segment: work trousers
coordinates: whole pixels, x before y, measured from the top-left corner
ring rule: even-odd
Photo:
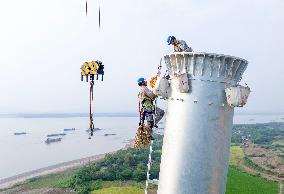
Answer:
[[[145,108],[143,117],[144,117],[143,120],[147,119],[146,120],[147,122],[147,126],[151,129],[157,124],[159,123],[159,122],[163,117],[165,113],[166,112],[158,107],[156,107],[156,111],[153,111],[153,110],[149,108]],[[155,123],[154,120],[154,116],[155,118]]]

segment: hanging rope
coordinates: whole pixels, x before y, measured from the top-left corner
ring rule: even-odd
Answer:
[[[101,24],[101,11],[100,2],[98,3],[99,5],[99,18],[98,22],[99,28],[100,30]],[[86,17],[88,14],[88,4],[87,0],[86,1],[85,7]]]
[[[152,145],[153,147],[153,142],[155,141],[151,140],[150,142],[149,149],[148,161],[147,168],[147,172],[146,176],[147,176],[145,188],[144,193],[147,194],[148,192],[149,183],[151,182],[150,175],[151,168],[152,162],[152,155],[153,149]],[[154,120],[154,126],[156,126],[156,119],[155,117],[157,113],[156,111],[157,103],[157,99],[155,99],[155,101],[154,108],[155,108],[153,120]],[[153,136],[153,131],[152,134]]]
[[[88,5],[87,0],[86,1],[85,7],[86,15],[87,16],[88,9]]]
[[[149,148],[148,162],[147,167],[147,172],[146,176],[147,176],[145,189],[144,192],[146,194],[148,193],[148,189],[150,181],[151,181],[150,178],[150,173],[152,162],[152,154],[153,150],[152,146],[153,144],[153,140],[151,140]]]
[[[100,4],[99,6],[99,28],[100,30],[101,22],[101,15]]]
[[[93,78],[91,78],[90,85],[90,110],[89,114],[90,124],[89,128],[90,130],[90,137],[89,137],[90,139],[92,135],[93,136],[94,129],[93,116],[92,108],[93,96],[93,90],[94,82]]]

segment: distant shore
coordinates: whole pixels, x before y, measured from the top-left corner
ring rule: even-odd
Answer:
[[[89,113],[0,113],[0,118],[65,118],[84,117],[89,117]],[[135,112],[101,112],[99,113],[94,113],[94,116],[97,117],[139,117],[139,114]],[[254,115],[262,115],[266,116],[273,115],[280,115],[284,116],[284,113],[282,112],[265,112],[267,113],[261,112],[235,112],[235,115],[238,116],[242,116],[247,115],[245,116]]]
[[[89,113],[19,113],[17,114],[0,114],[0,118],[66,118],[83,117],[89,117]],[[94,116],[97,117],[139,117],[139,115],[138,113],[134,113],[131,112],[127,113],[94,113]]]
[[[24,182],[29,179],[54,173],[58,173],[62,172],[66,170],[79,168],[88,165],[88,164],[104,158],[107,154],[111,154],[117,152],[115,151],[111,152],[105,153],[104,154],[100,154],[92,156],[74,160],[57,164],[31,171],[20,174],[10,177],[2,179],[0,179],[0,189],[5,189]],[[131,140],[121,149],[126,149],[133,146],[133,140]]]

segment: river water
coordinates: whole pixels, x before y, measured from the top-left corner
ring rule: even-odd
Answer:
[[[134,138],[139,119],[135,117],[97,117],[94,121],[96,127],[104,129],[96,132],[91,140],[88,139],[88,133],[85,131],[88,127],[88,117],[73,117],[71,118],[0,118],[0,179],[6,178],[11,176],[59,163],[109,152],[123,148],[127,141]],[[234,117],[234,123],[260,123],[276,121],[277,122],[281,121],[284,122],[284,115],[238,115]],[[63,128],[76,128],[76,131],[68,131],[62,139],[63,141],[50,144],[45,144],[46,136],[53,133],[64,133]],[[26,132],[26,135],[14,135],[15,132]],[[117,134],[112,136],[105,136],[105,134]]]

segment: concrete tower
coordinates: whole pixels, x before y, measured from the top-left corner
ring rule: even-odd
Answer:
[[[188,93],[182,93],[171,83],[168,104],[168,110],[164,135],[158,190],[158,194],[224,194],[226,189],[226,181],[230,148],[230,144],[233,121],[234,109],[227,104],[225,92],[225,88],[235,85],[241,80],[242,75],[246,68],[248,63],[246,60],[235,57],[225,55],[205,53],[193,53],[184,52],[167,54],[164,58],[169,74],[171,78],[185,73],[187,74],[190,88]]]

